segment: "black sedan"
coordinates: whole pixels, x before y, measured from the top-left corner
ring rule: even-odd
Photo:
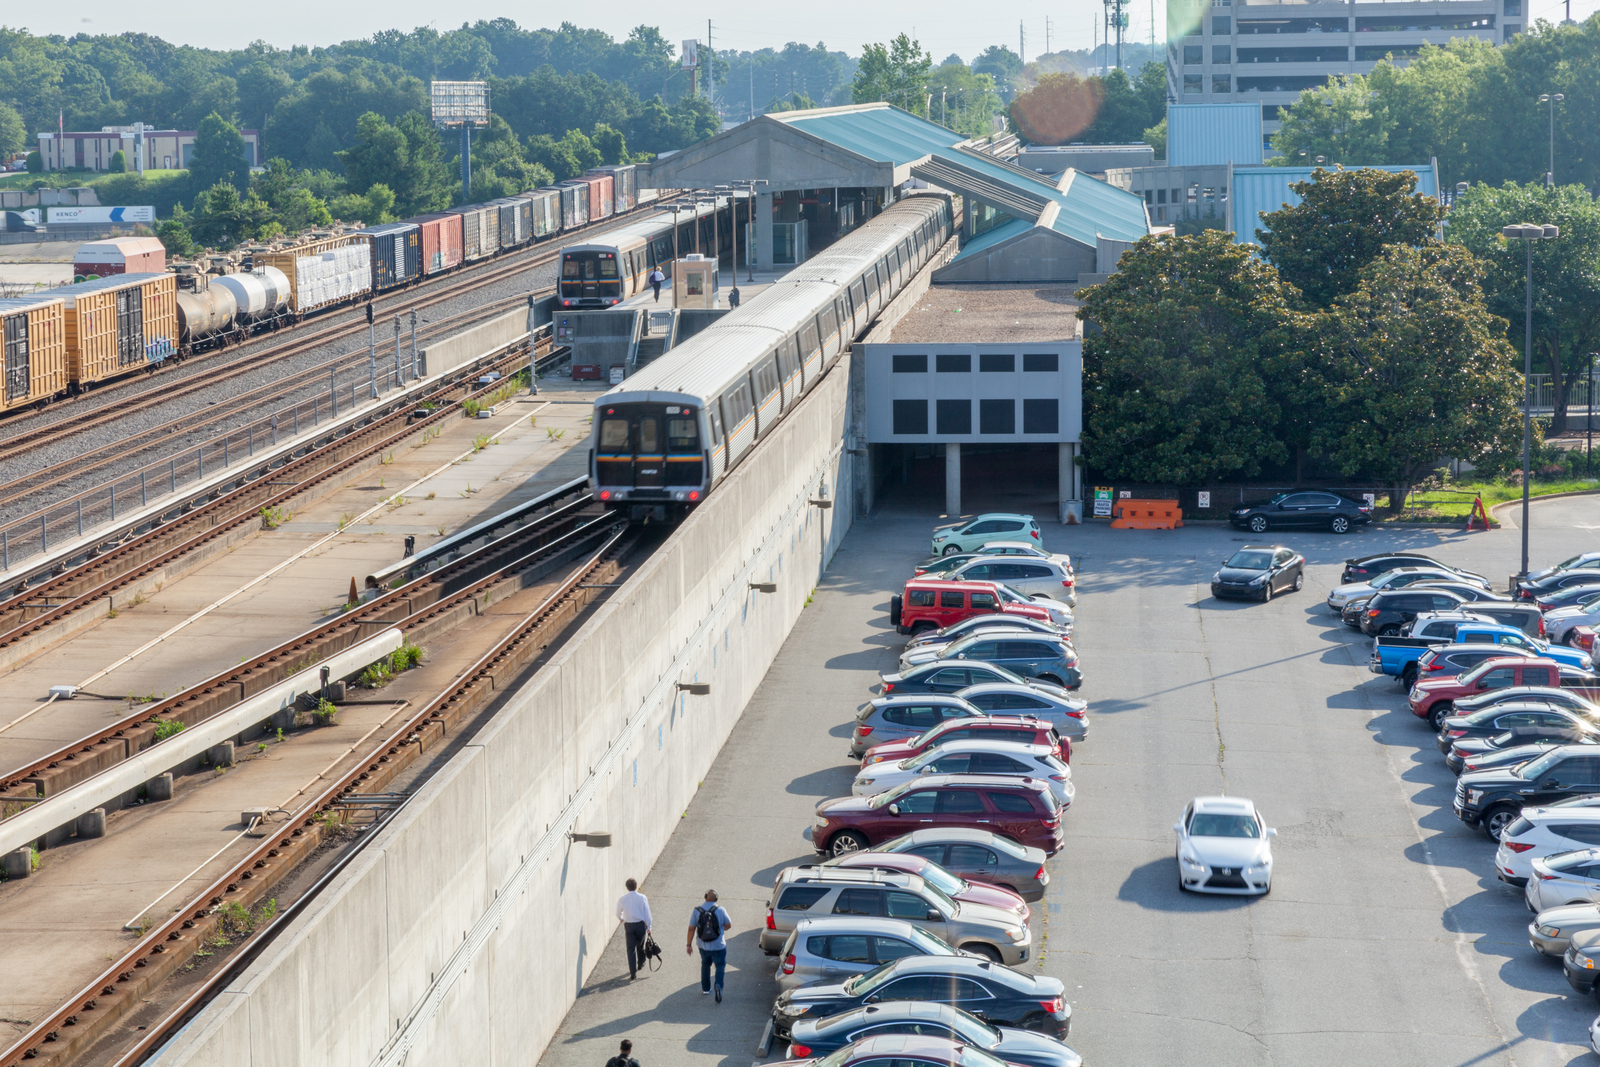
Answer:
[[[1235,552],[1214,575],[1210,584],[1213,597],[1239,597],[1269,601],[1275,592],[1299,591],[1304,584],[1303,570],[1305,562],[1303,556],[1284,546],[1248,546]]]
[[[963,1045],[982,1049],[1003,1061],[1025,1067],[1080,1067],[1081,1057],[1057,1039],[1027,1030],[994,1026],[963,1010],[946,1004],[911,1001],[877,1003],[819,1019],[801,1018],[792,1025],[789,1058],[812,1058],[824,1056],[858,1040],[886,1034],[911,1034],[949,1038]]]
[[[1517,705],[1513,704],[1490,709],[1467,716],[1448,716],[1442,723],[1438,738],[1438,746],[1441,753],[1447,755],[1455,743],[1468,737],[1489,737],[1520,727],[1540,727],[1560,729],[1582,730],[1590,724],[1577,713],[1544,705]]]
[[[1339,534],[1347,533],[1355,526],[1371,523],[1372,508],[1327,492],[1299,492],[1279,495],[1264,504],[1235,507],[1230,513],[1229,520],[1234,526],[1261,533],[1273,528],[1293,527],[1327,529]]]
[[[1463,737],[1454,740],[1445,762],[1453,773],[1461,774],[1465,765],[1472,764],[1474,769],[1484,769],[1498,764],[1484,757],[1492,757],[1511,750],[1532,746],[1532,754],[1537,754],[1540,747],[1579,744],[1600,744],[1600,729],[1593,726],[1572,727],[1529,726],[1515,728],[1486,737]]]
[[[1520,686],[1491,690],[1458,700],[1453,709],[1453,715],[1464,716],[1507,703],[1536,703],[1573,711],[1600,723],[1600,714],[1592,703],[1583,696],[1561,688]]]
[[[1586,606],[1596,598],[1600,598],[1600,585],[1576,583],[1561,590],[1539,596],[1536,601],[1541,610],[1550,610],[1558,608]]]
[[[1512,603],[1512,598],[1502,593],[1496,593],[1471,582],[1457,581],[1428,580],[1414,583],[1413,588],[1422,589],[1440,589],[1453,593],[1469,602],[1484,603],[1496,602],[1503,603]]]
[[[773,1004],[774,1036],[787,1041],[797,1020],[828,1017],[873,1003],[908,1000],[944,1003],[959,1007],[994,1025],[1031,1030],[1064,1039],[1071,1024],[1062,981],[1042,974],[1018,972],[986,960],[960,956],[906,956],[838,983],[820,982],[784,991]]]
[[[1539,580],[1519,582],[1517,586],[1517,597],[1521,600],[1544,601],[1546,596],[1565,590],[1580,587],[1600,590],[1600,571],[1584,570],[1558,571]]]

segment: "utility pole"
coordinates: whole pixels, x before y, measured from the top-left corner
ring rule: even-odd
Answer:
[[[707,75],[706,84],[708,101],[714,102],[714,59],[712,51],[712,20],[708,18],[707,23]]]
[[[397,385],[403,385],[406,381],[401,360],[401,317],[397,311],[393,316],[394,339],[394,371]]]
[[[375,400],[378,396],[375,373],[375,346],[374,315],[373,306],[370,301],[366,305],[366,320],[369,330],[369,388],[370,398]]]
[[[1019,56],[1024,66],[1026,65],[1025,52],[1025,24],[1019,19]]]
[[[1045,16],[1045,47],[1044,54],[1049,54],[1051,50],[1051,31],[1052,29],[1050,16]]]

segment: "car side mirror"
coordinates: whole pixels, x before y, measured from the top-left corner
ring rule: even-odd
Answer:
[[[944,920],[944,916],[938,910],[930,908],[926,914],[926,921],[941,922]]]
[[[968,657],[965,653],[957,654],[957,659],[965,660]]]
[[[1277,836],[1277,829],[1268,827],[1265,831],[1265,836],[1268,838],[1273,838]]]
[[[895,803],[892,803],[886,807],[887,812],[892,816],[898,817],[901,813],[899,806]]]
[[[1172,828],[1175,833],[1180,833],[1181,835],[1183,829],[1181,821],[1174,823]]]

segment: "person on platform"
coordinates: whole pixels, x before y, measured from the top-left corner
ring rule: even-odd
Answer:
[[[686,939],[686,954],[692,954],[698,940],[701,962],[701,991],[704,996],[715,992],[715,999],[719,1004],[723,998],[724,975],[726,963],[726,934],[731,928],[731,919],[725,909],[719,907],[717,892],[708,889],[704,896],[704,902],[692,911]],[[712,979],[713,967],[715,971],[714,986]]]
[[[646,938],[653,925],[648,899],[645,895],[637,891],[637,881],[630,877],[625,883],[627,892],[619,898],[616,907],[616,915],[623,924],[626,938],[626,949],[630,981],[636,978],[638,971],[645,968],[646,959],[644,949]]]

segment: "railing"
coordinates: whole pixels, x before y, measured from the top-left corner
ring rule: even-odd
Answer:
[[[1569,415],[1583,414],[1589,409],[1592,393],[1595,406],[1600,409],[1600,374],[1581,378],[1574,382],[1568,394],[1567,407]],[[1553,410],[1556,396],[1556,384],[1552,375],[1538,373],[1529,376],[1533,389],[1532,409],[1548,411]]]

